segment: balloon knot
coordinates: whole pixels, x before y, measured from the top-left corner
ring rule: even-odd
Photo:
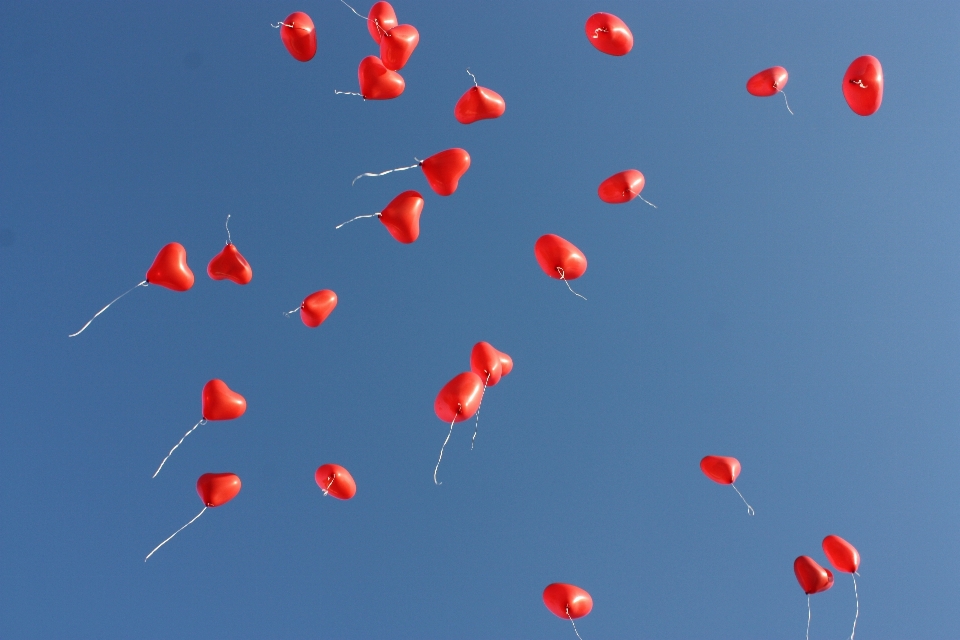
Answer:
[[[869,88],[865,85],[864,85],[861,79],[851,79],[849,83],[854,84],[864,89]]]

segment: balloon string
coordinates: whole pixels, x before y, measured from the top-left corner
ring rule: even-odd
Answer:
[[[278,22],[276,25],[272,24],[270,26],[276,29],[276,28],[280,28],[281,26],[285,26],[289,28],[298,28],[305,29],[302,27],[296,27],[295,25],[283,23],[284,22]]]
[[[577,636],[579,640],[583,640],[582,639],[579,635],[572,617],[569,612],[569,605],[567,605],[566,610],[567,615],[570,620],[576,635]]]
[[[77,332],[68,336],[69,337],[75,337],[80,334],[101,314],[105,311],[113,304],[126,295],[135,289],[142,286],[148,286],[148,282],[145,280],[125,292],[116,298],[98,312]]]
[[[635,192],[630,189],[626,189],[626,192],[632,193],[646,203],[656,209],[658,207],[641,196],[639,192]]]
[[[855,575],[851,574],[853,581],[855,593],[856,603],[856,612],[851,635],[849,640],[853,640],[854,638],[856,626],[859,613],[859,602],[856,582]]]
[[[171,456],[175,449],[179,447],[185,439],[188,436],[199,426],[206,423],[208,421],[203,417],[199,422],[190,429],[170,451],[167,455],[163,460],[158,468],[151,478],[155,478],[157,476],[167,460]]]
[[[232,214],[228,214],[226,220],[225,225],[226,231],[228,235],[228,240],[227,244],[229,245],[232,244],[232,241],[229,228],[229,220]]]
[[[584,296],[574,291],[565,277],[564,271],[561,267],[557,267],[557,270],[560,274],[561,278],[565,283],[570,291],[575,295],[585,300],[588,300]]]
[[[352,181],[351,186],[353,186],[357,180],[365,176],[377,177],[385,175],[393,172],[407,170],[416,168],[421,166],[421,164],[418,160],[417,164],[409,166],[392,169],[378,173],[364,173],[358,176]]]
[[[466,70],[468,74],[472,77],[475,85],[475,87],[479,87],[475,76],[471,73],[469,68],[466,69]]]
[[[287,318],[288,318],[293,314],[301,310],[303,305],[302,305],[291,311],[283,312],[283,315]]]
[[[434,479],[435,485],[439,485],[443,483],[437,481],[437,474],[438,470],[446,444],[449,442],[456,419],[459,414],[462,408],[458,406],[458,410],[453,419],[451,423],[449,432],[445,441],[441,449],[437,464],[435,468],[434,475]]]
[[[806,635],[806,640],[809,640],[809,632],[811,616],[810,599],[810,595],[808,595],[808,617]]]
[[[348,4],[343,0],[340,1],[351,10],[354,14],[363,19],[365,20],[369,19],[365,16],[363,16],[356,11],[353,7]]]
[[[485,390],[489,382],[490,375],[488,372],[484,385],[480,401],[478,404],[476,423],[475,430],[471,444],[471,450],[474,450],[474,445],[478,430],[479,421],[480,409],[482,405],[482,401],[485,394]]]
[[[374,214],[363,215],[357,216],[336,226],[335,229],[338,229],[345,225],[358,219],[364,218],[377,217],[381,217],[381,212],[378,212]]]
[[[365,98],[362,93],[351,92],[347,92],[336,90],[335,89],[335,94],[350,95],[360,96],[361,97],[365,99]]]
[[[794,114],[790,108],[787,99],[785,92],[784,93],[781,89],[779,92],[784,96],[786,107],[791,115],[795,115]]]
[[[331,477],[330,481],[325,489],[322,490],[324,496],[328,496],[329,494],[329,490],[336,478],[336,473],[334,473]]]
[[[732,482],[731,485],[741,498],[747,507],[748,511],[748,515],[752,516],[755,515],[754,509],[750,506],[736,487]]]
[[[593,39],[598,39],[599,37],[599,33],[601,32],[608,33],[608,29],[605,27],[601,27],[596,29],[595,28],[595,32],[593,36],[590,37]]]
[[[181,531],[191,524],[201,516],[206,511],[207,507],[205,506],[201,512],[191,520],[183,526],[161,543],[148,554],[145,559],[145,562],[161,547],[174,537]]]
[[[850,82],[851,84],[855,84],[864,89],[869,88],[865,85],[864,85],[861,79],[857,79],[855,80],[851,79]]]

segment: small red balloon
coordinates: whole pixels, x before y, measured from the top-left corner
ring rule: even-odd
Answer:
[[[786,69],[780,66],[776,66],[764,70],[756,74],[749,79],[746,84],[746,90],[752,95],[759,97],[766,97],[773,96],[784,88],[788,81],[788,73]]]
[[[202,417],[206,420],[230,420],[238,418],[245,413],[247,406],[246,400],[242,395],[231,390],[226,383],[218,379],[212,379],[205,384],[202,391]]]
[[[800,556],[795,560],[794,569],[797,580],[801,587],[807,595],[810,595],[828,590],[833,586],[834,582],[833,574],[829,570],[822,567],[818,563],[808,556]]]
[[[882,68],[878,59],[872,56],[866,55],[857,58],[849,66],[844,76],[842,88],[845,99],[851,109],[860,116],[869,116],[875,113],[880,107],[882,102],[884,82]]]
[[[535,244],[535,255],[538,263],[543,271],[549,276],[555,279],[573,280],[583,275],[587,268],[587,260],[582,252],[573,244],[559,236],[552,234],[547,234],[540,237]]]
[[[157,255],[146,275],[146,281],[150,284],[158,285],[178,292],[187,291],[192,287],[195,281],[195,276],[188,266],[186,251],[181,244],[174,242],[164,246]]]
[[[380,1],[374,4],[368,13],[367,23],[368,31],[375,42],[380,43],[383,34],[398,25],[398,20],[395,12],[392,6],[388,2]]]
[[[543,599],[545,605],[554,615],[565,620],[572,619],[577,619],[585,616],[591,612],[593,605],[592,599],[588,592],[574,585],[562,583],[553,583],[544,588]]]
[[[645,179],[642,173],[634,169],[629,169],[615,174],[604,180],[598,187],[598,195],[601,200],[607,203],[615,204],[628,202],[637,197],[645,186]]]
[[[588,40],[595,48],[604,53],[615,56],[622,56],[626,54],[632,49],[634,42],[632,32],[622,20],[611,14],[601,12],[590,15],[585,25],[585,30]]]
[[[400,74],[386,68],[377,56],[368,56],[361,61],[358,70],[360,92],[365,100],[386,100],[395,98],[403,93],[405,86],[404,80]]]
[[[300,308],[300,316],[303,323],[308,327],[314,328],[322,324],[337,306],[338,299],[336,293],[330,290],[321,290],[311,294],[304,299]]]
[[[421,162],[421,168],[431,188],[439,195],[448,196],[454,193],[458,187],[459,180],[470,167],[471,160],[467,151],[460,148],[452,148],[437,153],[427,158]]]
[[[445,422],[461,422],[467,420],[473,416],[479,408],[483,387],[483,380],[474,372],[464,372],[451,379],[441,390],[436,398],[434,407],[437,417]]]
[[[822,548],[829,561],[836,570],[848,573],[857,573],[860,562],[860,556],[856,548],[851,544],[842,538],[836,535],[827,535],[822,542]]]
[[[232,243],[228,243],[220,253],[212,259],[208,265],[207,270],[209,277],[215,280],[221,280],[228,279],[240,285],[248,284],[252,280],[253,274],[252,269],[246,260]]]
[[[314,58],[317,48],[317,42],[315,26],[312,20],[305,12],[294,12],[285,20],[280,28],[280,33],[283,43],[292,57],[301,62],[306,62]]]
[[[422,195],[416,191],[409,190],[402,193],[395,197],[380,213],[379,218],[393,238],[402,243],[412,243],[417,240],[420,231],[419,226],[419,220],[423,209],[424,203]]]
[[[196,486],[198,494],[206,507],[219,507],[233,499],[239,492],[241,488],[241,479],[234,473],[205,473],[199,477]]]
[[[501,362],[501,366],[502,376],[506,376],[512,371],[514,363],[512,359],[507,353],[499,352]]]
[[[351,474],[343,466],[332,464],[324,464],[317,469],[315,473],[315,480],[318,486],[330,495],[341,500],[349,500],[355,496],[357,489],[355,481]]]
[[[486,342],[478,342],[473,347],[470,360],[471,364],[471,370],[481,378],[487,386],[494,386],[500,381],[502,374],[502,368],[501,353],[490,344]]]
[[[404,67],[415,49],[419,41],[419,34],[415,27],[405,24],[394,27],[386,32],[380,41],[380,58],[385,68],[396,71]]]
[[[711,455],[703,458],[700,463],[701,470],[706,476],[715,482],[721,484],[731,484],[735,482],[741,470],[741,466],[738,460],[732,457],[716,456]]]
[[[499,94],[485,87],[476,86],[467,90],[455,105],[454,115],[459,123],[468,124],[481,120],[498,118],[505,113],[505,101]]]

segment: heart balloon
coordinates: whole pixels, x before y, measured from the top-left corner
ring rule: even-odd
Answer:
[[[419,237],[419,219],[423,209],[424,201],[420,193],[411,190],[403,192],[397,196],[380,212],[378,217],[392,236],[401,243],[413,243]]]
[[[738,460],[732,457],[718,456],[707,455],[700,461],[700,467],[703,473],[709,478],[715,482],[721,484],[731,484],[735,482],[741,470],[741,466]]]
[[[379,1],[374,4],[368,13],[367,23],[368,31],[375,42],[379,43],[384,33],[397,26],[398,26],[398,20],[395,12],[392,6],[387,2],[383,1]]]
[[[822,548],[829,561],[836,570],[848,573],[857,573],[860,562],[860,557],[858,552],[854,546],[842,538],[836,535],[827,535],[822,542]]]
[[[513,360],[507,353],[499,352],[501,363],[501,376],[505,376],[509,374],[512,370],[513,366]]]
[[[583,253],[571,243],[559,236],[552,234],[546,234],[538,239],[535,245],[535,255],[538,263],[543,271],[549,276],[556,279],[573,280],[583,275],[587,268],[587,261]]]
[[[336,307],[338,300],[337,295],[332,290],[321,290],[311,294],[304,299],[300,308],[300,316],[303,323],[308,327],[314,328],[323,323]]]
[[[233,391],[222,380],[212,379],[205,384],[202,391],[202,417],[206,420],[229,420],[238,418],[245,413],[247,406],[245,398],[241,395]]]
[[[746,90],[752,95],[759,97],[766,97],[773,96],[784,88],[788,81],[788,73],[786,69],[780,66],[776,66],[764,70],[756,74],[749,79],[746,84]]]
[[[604,202],[613,204],[629,202],[638,196],[644,187],[645,179],[641,171],[630,169],[615,174],[604,180],[598,187],[599,198]]]
[[[484,87],[476,86],[467,90],[455,105],[454,116],[461,124],[470,124],[479,120],[500,118],[505,112],[505,100],[497,93]]]
[[[795,560],[794,567],[795,574],[798,582],[806,594],[810,595],[828,590],[833,586],[834,580],[832,573],[827,569],[821,567],[818,563],[808,556],[800,556]]]
[[[405,86],[404,79],[396,72],[386,68],[377,56],[368,56],[360,62],[358,73],[360,92],[365,100],[386,100],[395,98],[403,93]]]
[[[878,59],[872,56],[866,55],[858,58],[851,63],[844,76],[842,88],[844,96],[850,108],[859,115],[866,116],[874,114],[881,106],[884,82],[882,68]]]
[[[500,381],[502,374],[502,362],[500,358],[501,354],[490,344],[486,342],[478,342],[473,347],[470,360],[471,366],[471,370],[481,378],[487,386],[494,386]]]
[[[315,481],[320,488],[330,495],[341,500],[348,500],[354,497],[357,489],[355,481],[349,472],[343,466],[332,464],[324,464],[317,469],[315,473]]]
[[[439,195],[448,196],[454,193],[458,187],[459,180],[470,167],[470,156],[466,150],[459,148],[452,148],[437,153],[427,158],[421,162],[421,168],[431,188]]]
[[[419,41],[419,34],[415,27],[405,24],[394,27],[386,32],[380,40],[380,59],[386,69],[396,71],[404,67],[415,49]]]
[[[228,243],[221,252],[214,257],[208,265],[207,270],[209,277],[215,280],[221,280],[228,279],[240,285],[248,284],[252,280],[253,274],[252,269],[246,260],[232,243]]]
[[[304,12],[294,12],[284,20],[280,29],[282,41],[289,53],[298,61],[306,62],[314,58],[317,48],[317,42],[315,26],[311,18]]]
[[[187,264],[186,250],[181,244],[174,242],[163,247],[157,255],[146,275],[146,281],[150,284],[158,285],[176,291],[187,291],[193,286],[195,279],[194,275]]]
[[[241,479],[234,473],[204,473],[197,481],[197,491],[205,507],[219,507],[233,499],[239,492],[241,488]]]
[[[443,387],[436,398],[434,407],[436,415],[444,422],[461,422],[467,420],[473,416],[479,408],[483,387],[483,380],[474,372],[464,372],[456,376]]]
[[[589,41],[595,48],[604,53],[615,56],[623,56],[631,50],[634,42],[632,32],[622,20],[611,14],[600,12],[589,17],[585,25],[585,31]]]
[[[588,592],[574,585],[562,583],[552,583],[545,588],[543,594],[543,601],[547,608],[555,615],[565,620],[570,619],[577,619],[589,614],[593,606],[593,601]]]

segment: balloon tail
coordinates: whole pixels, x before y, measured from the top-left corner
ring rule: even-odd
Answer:
[[[201,516],[206,511],[207,507],[205,506],[201,512],[191,520],[166,539],[150,552],[145,558],[145,562],[161,547],[174,537],[181,531],[191,524]]]
[[[598,39],[599,37],[599,32],[608,33],[608,29],[605,27],[600,27],[596,29],[595,28],[595,32],[593,36],[590,37],[593,39]]]
[[[287,318],[288,318],[293,314],[301,310],[302,306],[302,305],[293,310],[285,312],[283,312],[283,315]]]
[[[276,25],[272,24],[270,26],[276,29],[276,28],[280,28],[281,26],[285,26],[289,28],[297,28],[293,25],[287,24],[282,22],[278,22]]]
[[[865,85],[864,85],[861,79],[851,79],[850,82],[852,84],[858,85],[859,87],[864,89],[869,88]]]
[[[656,209],[658,207],[652,203],[648,201],[640,195],[640,193],[627,189],[626,191],[633,194],[642,200],[642,201]]]
[[[355,177],[351,184],[352,187],[358,179],[365,176],[376,177],[385,175],[393,172],[407,170],[419,167],[422,165],[418,160],[417,164],[388,170],[380,173],[364,173]]]
[[[227,245],[232,244],[232,242],[229,227],[229,220],[232,214],[228,214],[226,219],[225,226],[228,237],[228,240]]]
[[[135,289],[142,286],[148,286],[148,282],[145,280],[125,292],[116,298],[94,315],[80,330],[73,334],[71,334],[67,337],[75,337],[80,334],[101,314],[105,311],[113,304],[126,295]]]
[[[747,507],[748,511],[748,515],[752,516],[755,515],[754,509],[750,506],[742,495],[732,482],[731,485],[741,498]]]
[[[340,224],[335,227],[336,230],[347,224],[354,221],[362,218],[381,217],[381,212],[376,212],[378,213],[357,216]]]
[[[577,630],[573,619],[569,612],[569,604],[566,609],[567,615],[570,620],[576,635],[579,640],[582,640]]]
[[[475,87],[479,87],[476,78],[472,73],[468,67],[466,70],[466,71],[472,78],[474,82],[475,86]]]
[[[787,99],[785,92],[784,93],[781,89],[779,92],[784,96],[786,107],[791,115],[795,115],[794,114],[790,108]]]
[[[435,468],[433,479],[434,479],[435,485],[439,485],[443,483],[437,481],[437,474],[444,450],[447,443],[449,442],[456,419],[460,412],[460,410],[458,407],[458,411],[451,423],[449,432],[445,441],[441,449],[437,464]]]
[[[852,634],[851,632],[850,640],[854,640],[855,631],[858,617],[859,613],[859,603],[858,594],[855,576],[854,574],[851,574],[853,581],[855,593],[856,605],[856,610],[855,619],[853,623]]]
[[[808,602],[808,617],[806,635],[806,640],[809,640],[809,633],[811,617],[810,599],[810,595],[809,594],[807,598]]]
[[[478,404],[476,423],[475,428],[475,432],[472,439],[471,444],[471,450],[474,450],[474,445],[478,430],[480,411],[482,405],[482,401],[485,394],[485,390],[489,381],[490,375],[488,372],[483,389],[480,401]]]
[[[363,98],[364,97],[362,93],[350,92],[335,90],[335,94],[346,95],[350,95],[359,96]]]
[[[565,277],[564,270],[560,267],[556,267],[561,276],[561,280],[563,280],[567,286],[570,291],[575,295],[585,300],[588,300],[584,296],[574,291]]]
[[[171,456],[175,449],[179,447],[188,435],[189,436],[199,425],[207,423],[206,419],[202,418],[199,422],[190,429],[170,451],[167,455],[163,460],[158,468],[151,478],[155,478],[157,476],[167,460]]]
[[[351,10],[354,14],[363,19],[365,20],[369,19],[365,16],[363,16],[356,11],[353,7],[348,4],[343,0],[340,1]]]
[[[330,481],[325,489],[322,490],[324,496],[328,496],[329,494],[329,490],[336,478],[336,473],[334,473],[331,477]]]

